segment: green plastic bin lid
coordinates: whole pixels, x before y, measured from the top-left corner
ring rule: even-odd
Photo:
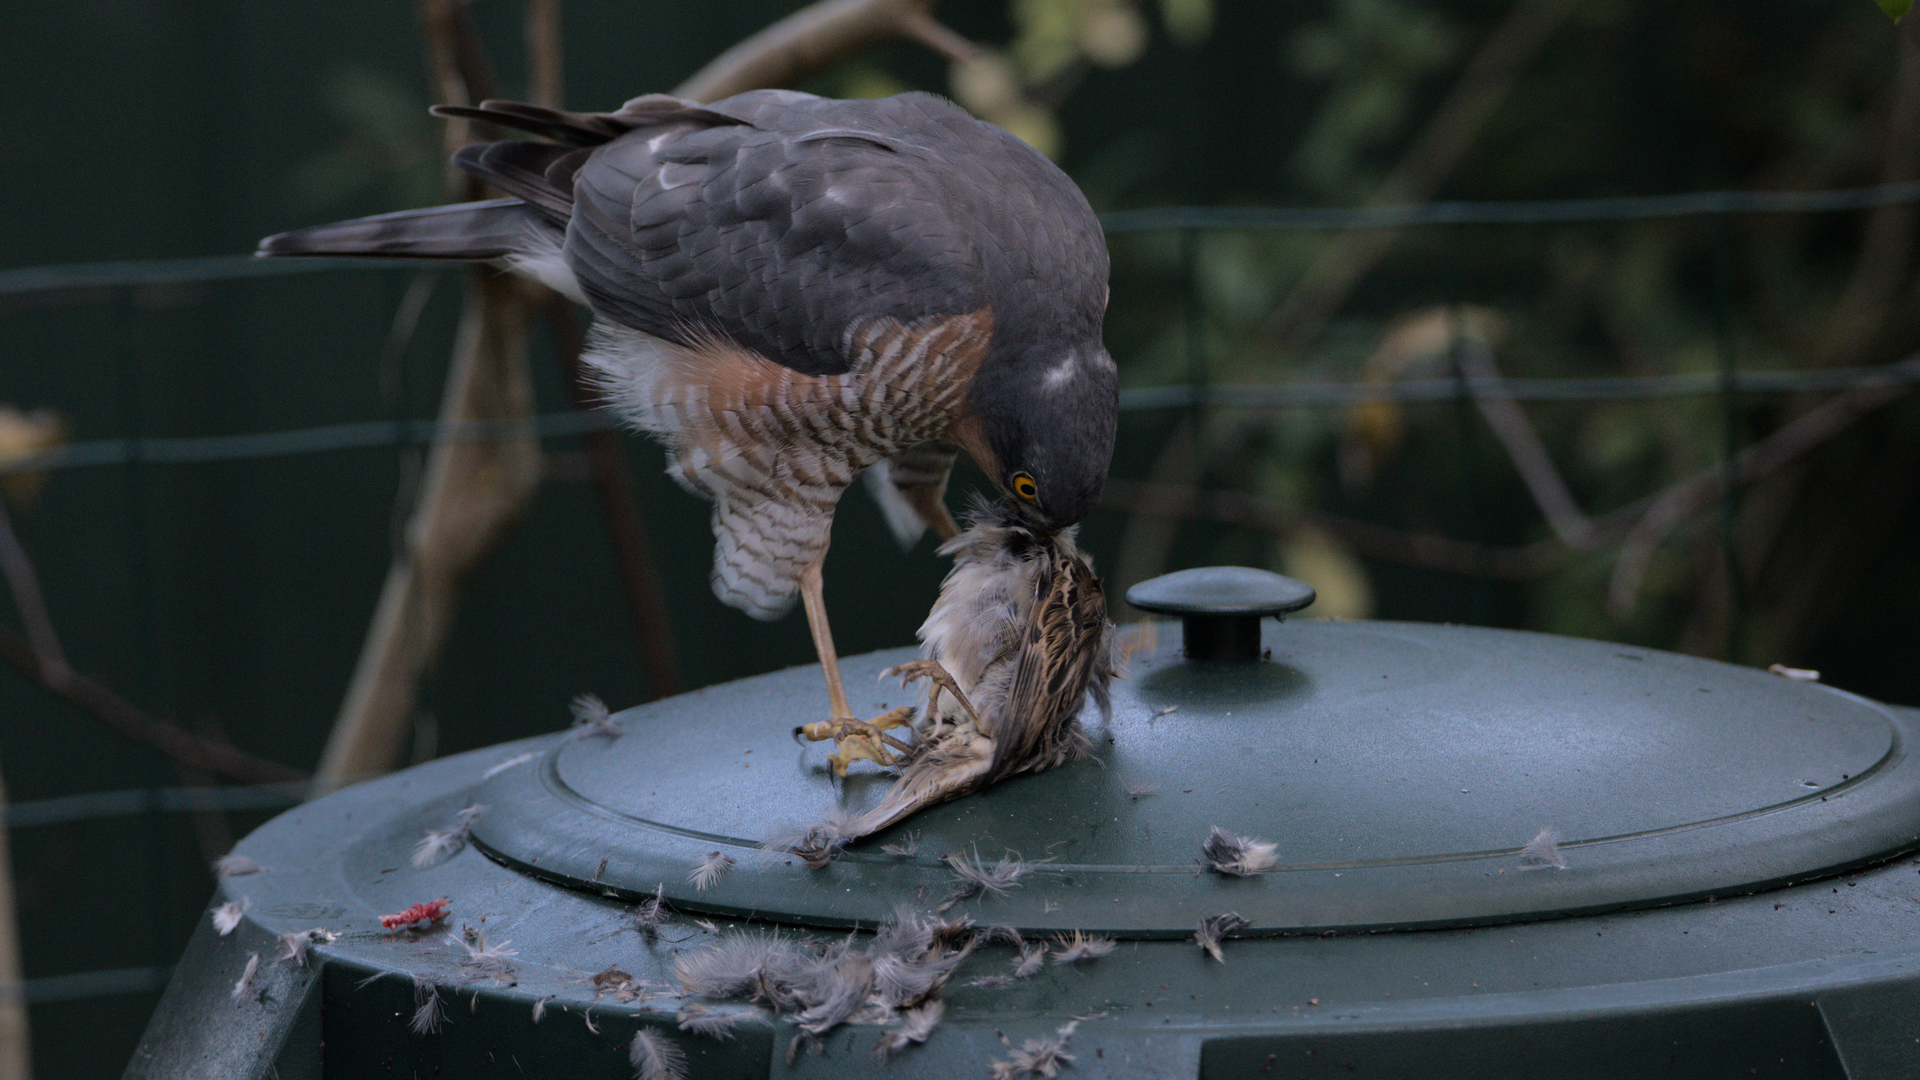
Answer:
[[[635,897],[662,889],[674,908],[818,927],[879,924],[900,904],[937,905],[956,880],[944,857],[1023,860],[1028,869],[993,912],[1025,932],[1088,930],[1138,938],[1190,936],[1198,919],[1231,910],[1250,922],[1246,935],[1488,924],[1656,905],[1762,889],[1880,859],[1920,840],[1920,785],[1908,754],[1914,717],[1840,691],[1717,662],[1608,643],[1452,625],[1266,620],[1261,657],[1241,664],[1187,663],[1169,626],[1158,646],[1137,652],[1105,719],[1088,709],[1092,756],[928,810],[849,848],[821,871],[760,842],[800,831],[838,806],[858,812],[880,799],[892,777],[864,763],[838,787],[826,772],[824,746],[796,747],[792,728],[825,716],[826,697],[817,667],[796,668],[680,696],[619,713],[620,738],[582,737],[558,744],[533,767],[508,770],[484,782],[475,842],[504,864],[575,888]],[[876,681],[880,670],[913,654],[904,648],[842,661],[852,704],[869,715],[919,700],[921,691]],[[1275,845],[1275,865],[1247,877],[1226,877],[1202,866],[1201,847],[1213,827]],[[1567,868],[1526,868],[1519,851],[1550,827]],[[703,891],[689,880],[696,863],[716,851],[736,864]]]

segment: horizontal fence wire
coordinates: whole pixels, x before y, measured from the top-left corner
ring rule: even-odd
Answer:
[[[1797,192],[1714,191],[1669,195],[1543,201],[1441,202],[1355,208],[1166,207],[1112,212],[1099,217],[1107,233],[1196,229],[1329,230],[1392,228],[1423,225],[1541,225],[1636,220],[1720,214],[1758,214],[1834,212],[1920,202],[1920,180],[1855,188]],[[331,258],[259,258],[252,254],[0,269],[0,314],[35,303],[94,302],[119,289],[179,285],[350,268],[444,266],[446,262]]]
[[[144,967],[100,970],[64,975],[29,978],[17,984],[21,998],[29,1005],[44,1004],[130,994],[157,993],[164,990],[173,972],[173,966]]]
[[[1099,217],[1104,231],[1111,233],[1172,229],[1264,229],[1331,230],[1387,228],[1427,225],[1570,224],[1726,214],[1818,213],[1871,208],[1920,201],[1920,180],[1858,188],[1800,192],[1705,192],[1660,196],[1512,202],[1438,202],[1358,208],[1164,207],[1109,213]]]
[[[529,430],[539,438],[563,437],[618,427],[618,421],[606,410],[593,409],[575,412],[553,413],[515,420],[462,421],[450,423],[429,420],[360,422],[284,431],[215,436],[95,440],[64,445],[29,456],[0,462],[0,475],[137,462],[179,464],[249,460],[318,452],[401,445],[425,445],[444,434],[459,441],[491,441],[523,437]]]
[[[302,782],[269,785],[132,789],[90,793],[7,804],[4,815],[5,826],[11,829],[38,827],[151,812],[239,811],[286,808],[310,798],[309,784]]]
[[[1728,378],[1712,372],[1659,376],[1588,378],[1436,378],[1381,382],[1185,385],[1120,390],[1122,412],[1206,406],[1254,410],[1309,406],[1338,406],[1370,401],[1433,402],[1463,398],[1503,397],[1522,402],[1621,400],[1688,397],[1736,392],[1744,395],[1844,390],[1864,386],[1920,383],[1920,361],[1909,360],[1883,366],[1801,371],[1740,371]],[[430,444],[444,433],[457,440],[485,441],[521,437],[529,428],[540,438],[559,438],[618,427],[620,422],[604,408],[542,415],[521,420],[441,422],[432,420],[363,422],[284,431],[218,436],[94,440],[69,444],[32,455],[0,461],[0,475],[125,464],[201,464],[386,446]]]

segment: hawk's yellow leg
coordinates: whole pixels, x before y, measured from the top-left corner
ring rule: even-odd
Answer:
[[[888,747],[903,753],[911,749],[907,744],[884,734],[885,730],[910,722],[914,710],[909,707],[896,708],[868,722],[855,719],[847,702],[823,602],[821,569],[824,553],[802,573],[799,583],[802,599],[829,693],[832,720],[800,726],[795,732],[813,741],[836,739],[836,749],[829,759],[836,775],[844,776],[852,761],[866,759],[890,767],[898,761]]]
[[[800,574],[799,587],[811,633],[827,686],[833,719],[852,719],[852,713],[847,702],[837,662],[837,655],[824,606],[823,595],[822,566],[825,555],[824,552]]]

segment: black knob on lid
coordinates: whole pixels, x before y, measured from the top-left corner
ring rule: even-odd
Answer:
[[[1312,604],[1316,591],[1306,583],[1264,570],[1232,566],[1196,568],[1168,574],[1136,584],[1126,592],[1128,604],[1145,611],[1182,617],[1186,658],[1197,661],[1251,661],[1259,658],[1261,650],[1260,619],[1271,614],[1277,618]]]

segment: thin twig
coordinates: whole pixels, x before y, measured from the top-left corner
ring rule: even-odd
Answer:
[[[1470,395],[1520,475],[1531,496],[1558,538],[1570,547],[1581,548],[1591,539],[1593,523],[1576,503],[1531,422],[1505,388],[1490,348],[1482,341],[1468,337],[1458,343],[1456,357]]]
[[[562,104],[563,70],[559,13],[559,0],[526,0],[525,28],[529,77],[529,95],[531,103],[550,108],[560,108]]]
[[[1744,486],[1757,481],[1852,426],[1857,421],[1907,395],[1914,387],[1893,377],[1899,370],[1920,367],[1920,352],[1889,366],[1885,379],[1861,383],[1814,408],[1742,450],[1732,461],[1733,484]],[[1609,585],[1607,607],[1613,617],[1621,620],[1631,614],[1654,551],[1669,533],[1683,521],[1712,505],[1725,492],[1729,470],[1715,465],[1669,488],[1653,501],[1628,533]]]
[[[1176,520],[1202,519],[1288,536],[1304,528],[1318,528],[1342,540],[1362,556],[1472,577],[1525,581],[1558,568],[1579,553],[1625,542],[1614,582],[1625,594],[1628,611],[1653,545],[1689,517],[1710,507],[1724,490],[1727,471],[1714,464],[1654,495],[1589,520],[1589,529],[1579,544],[1555,538],[1521,546],[1482,545],[1432,534],[1410,533],[1333,514],[1290,508],[1240,492],[1200,490],[1192,486],[1112,478],[1106,484],[1101,507],[1140,516]],[[1735,483],[1750,485],[1811,451],[1867,415],[1889,405],[1915,388],[1901,377],[1920,366],[1920,352],[1888,366],[1883,378],[1855,386],[1747,447],[1734,461]]]
[[[8,831],[0,827],[0,1080],[31,1080],[31,1036],[28,1011],[22,989],[23,971],[16,912],[15,893]],[[0,814],[5,812],[7,801],[4,781],[0,781]]]
[[[1288,537],[1305,528],[1317,528],[1337,537],[1363,556],[1468,576],[1488,576],[1502,580],[1527,580],[1563,564],[1569,553],[1557,539],[1519,547],[1487,546],[1430,534],[1409,533],[1333,514],[1288,508],[1271,501],[1234,491],[1204,491],[1191,486],[1145,482],[1111,478],[1105,486],[1101,507],[1142,517],[1177,521],[1199,519],[1249,528]]]
[[[676,96],[708,102],[753,89],[788,86],[850,57],[905,37],[924,42],[945,41],[934,47],[951,55],[960,36],[931,21],[929,0],[820,0],[773,24],[722,53],[674,90]]]
[[[1453,170],[1528,65],[1575,6],[1574,0],[1525,0],[1513,6],[1464,69],[1455,86],[1366,205],[1375,206],[1425,201]],[[1336,239],[1310,267],[1297,286],[1267,324],[1267,334],[1285,347],[1296,347],[1315,336],[1360,281],[1395,242],[1397,229],[1352,230]]]
[[[932,17],[926,10],[909,13],[901,25],[901,33],[956,63],[965,63],[979,58],[984,51],[980,47]]]
[[[1911,281],[1906,271],[1912,253],[1916,207],[1909,202],[1876,208],[1868,214],[1856,260],[1844,290],[1829,315],[1818,360],[1822,366],[1843,366],[1854,362],[1884,324],[1890,313],[1888,303]],[[1900,183],[1920,176],[1920,20],[1903,20],[1899,32],[1899,56],[1896,74],[1888,83],[1892,97],[1882,141],[1882,183]]]
[[[57,633],[51,621],[34,566],[13,528],[4,500],[0,498],[0,569],[11,591],[32,651],[49,685],[64,684],[72,675]]]
[[[1183,416],[1169,434],[1151,465],[1146,482],[1107,481],[1104,498],[1107,505],[1126,505],[1128,485],[1164,493],[1181,492],[1197,494],[1204,470],[1203,447],[1211,426],[1205,417]],[[1130,585],[1162,573],[1178,532],[1179,522],[1195,515],[1157,513],[1162,505],[1154,499],[1132,500],[1132,512],[1123,531],[1114,569],[1120,587],[1114,590],[1115,596],[1123,596]]]
[[[272,784],[306,780],[306,774],[294,768],[255,756],[230,744],[196,735],[144,712],[101,683],[78,672],[69,672],[62,682],[51,680],[30,645],[11,632],[0,628],[0,658],[57,695],[81,707],[124,736],[153,747],[176,762],[247,784]]]

